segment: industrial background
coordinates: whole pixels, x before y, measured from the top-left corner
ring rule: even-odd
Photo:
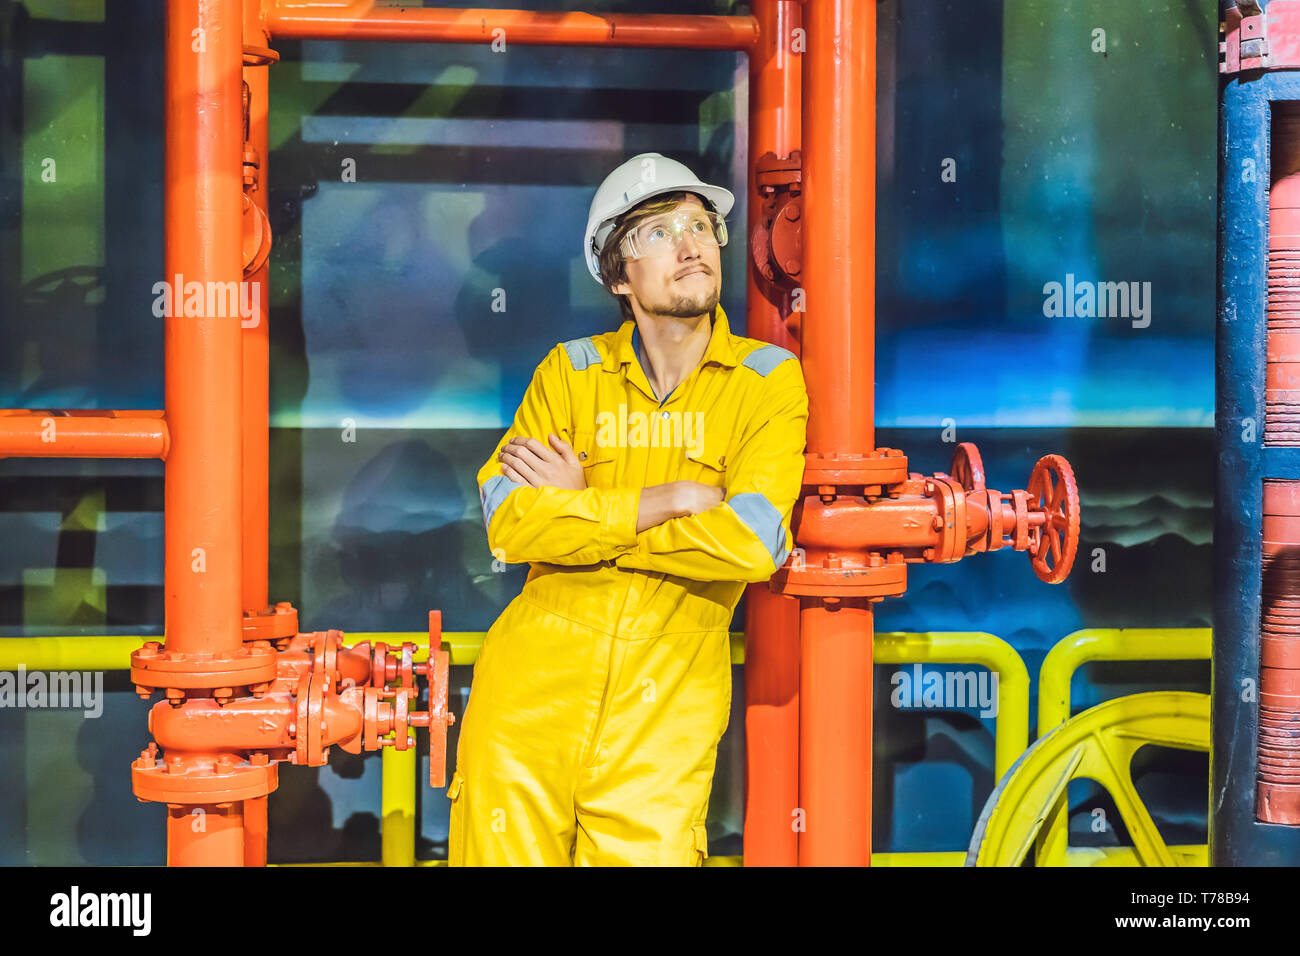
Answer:
[[[880,0],[878,11],[876,420],[879,445],[908,449],[915,471],[946,469],[956,440],[979,443],[993,487],[1019,487],[1040,455],[1058,450],[1073,463],[1083,505],[1079,558],[1068,582],[1047,588],[1015,554],[919,568],[905,597],[876,605],[876,631],[978,631],[1000,636],[1024,658],[1034,714],[1038,667],[1055,643],[1080,628],[1209,628],[1212,619],[1218,4],[1191,0]],[[484,631],[522,584],[524,568],[493,572],[473,476],[510,420],[535,365],[554,343],[616,326],[617,306],[588,277],[579,249],[589,201],[604,172],[638,151],[662,151],[737,194],[731,221],[744,224],[748,79],[744,54],[727,51],[514,47],[280,40],[270,80],[271,594],[299,608],[301,630],[419,631],[435,607],[447,631]],[[163,270],[163,3],[120,0],[0,0],[0,408],[162,408],[162,324],[150,311]],[[0,459],[0,636],[162,634],[163,463],[156,460]],[[160,809],[133,797],[125,765],[147,741],[145,703],[118,672],[97,721],[73,711],[0,710],[0,864],[149,864],[164,857]],[[873,849],[880,852],[963,851],[995,779],[993,721],[977,714],[891,707],[893,664],[876,666]],[[271,863],[379,860],[381,756],[335,753],[326,767],[285,768],[268,807]],[[1207,756],[1151,747],[1135,764],[1136,785],[1168,844],[1206,844]],[[1076,710],[1118,695],[1153,690],[1209,691],[1209,661],[1092,663],[1077,671],[1071,701]],[[732,723],[722,742],[709,817],[711,855],[739,855],[743,817],[744,667],[736,667]],[[1045,315],[1045,283],[1149,282],[1149,326],[1128,319]],[[1069,787],[1071,846],[1121,846],[1131,841],[1107,793],[1079,780]],[[535,2],[528,9],[740,15],[747,6],[722,0]],[[442,791],[420,790],[417,858],[445,858],[448,805]],[[745,243],[723,249],[723,308],[743,323]],[[471,671],[454,667],[451,708],[461,713]],[[497,287],[510,288],[506,312],[490,308]],[[57,158],[57,181],[41,181],[44,158]],[[356,182],[340,180],[345,160],[355,160]],[[339,441],[349,419],[359,440]]]

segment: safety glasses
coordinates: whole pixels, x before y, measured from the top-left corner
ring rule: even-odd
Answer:
[[[619,248],[627,259],[651,258],[672,253],[683,239],[689,236],[693,241],[707,245],[725,246],[727,242],[727,229],[724,219],[714,212],[701,209],[696,205],[655,216],[640,224],[625,236]]]

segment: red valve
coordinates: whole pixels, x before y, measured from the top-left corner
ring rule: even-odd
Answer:
[[[964,442],[958,444],[954,452],[951,468],[951,476],[968,492],[985,490],[985,475],[980,454],[974,443]]]
[[[270,224],[266,214],[246,193],[243,198],[242,238],[243,276],[249,276],[258,271],[269,256],[272,240]]]
[[[1031,474],[1027,489],[1030,496],[1031,539],[1029,549],[1034,572],[1046,583],[1060,583],[1068,576],[1076,555],[1080,529],[1080,506],[1077,486],[1071,466],[1061,455],[1049,454],[1039,459]]]
[[[449,709],[448,698],[450,678],[450,654],[442,649],[441,611],[431,610],[428,615],[429,649],[425,673],[428,691],[428,711],[421,724],[427,728],[429,736],[428,756],[430,786],[440,788],[446,785],[447,730],[456,721]]]
[[[447,729],[456,720],[448,707],[448,695],[450,654],[436,647],[430,647],[428,673],[429,704],[426,724],[429,734],[428,758],[431,787],[440,788],[446,785]]]

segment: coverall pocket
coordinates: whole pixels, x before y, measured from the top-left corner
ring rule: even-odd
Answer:
[[[465,809],[463,797],[464,776],[456,770],[447,790],[447,795],[451,803],[449,822],[448,861],[449,866],[463,866],[465,854],[464,843],[464,817]]]
[[[719,740],[724,735],[730,724],[731,710],[733,698],[733,688],[734,684],[730,670],[728,667],[726,685],[727,689],[724,706],[721,711],[721,727],[718,733]],[[728,634],[726,637],[728,653],[730,653],[730,639]]]
[[[727,457],[724,449],[717,443],[711,444],[707,438],[695,448],[689,447],[685,450],[686,459],[698,467],[693,469],[694,473],[686,473],[682,477],[716,487],[725,487],[726,479],[726,463]]]
[[[614,487],[614,465],[619,449],[611,445],[603,445],[597,442],[597,433],[593,431],[575,431],[573,448],[583,467],[585,483],[589,487]]]
[[[707,829],[705,823],[698,823],[692,826],[692,837],[691,866],[700,866],[708,856],[708,844]]]

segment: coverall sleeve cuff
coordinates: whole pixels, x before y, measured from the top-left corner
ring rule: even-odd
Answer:
[[[636,487],[607,489],[606,494],[606,504],[602,520],[601,535],[603,546],[621,552],[633,549],[637,546],[637,524],[641,489]]]

